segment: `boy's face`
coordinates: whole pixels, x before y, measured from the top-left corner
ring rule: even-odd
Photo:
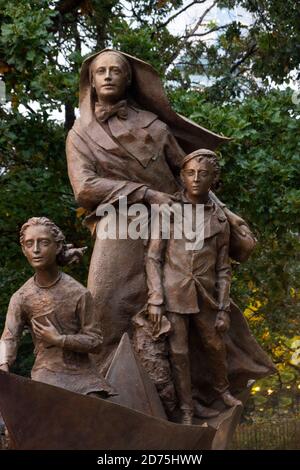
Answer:
[[[187,195],[193,197],[193,198],[207,195],[210,189],[214,179],[214,168],[207,158],[198,161],[197,157],[187,162],[181,172],[181,177],[187,193]]]
[[[22,248],[23,252],[31,266],[35,269],[46,270],[56,265],[56,257],[61,247],[54,239],[51,233],[47,227],[42,225],[34,225],[27,228],[24,234],[24,238]]]

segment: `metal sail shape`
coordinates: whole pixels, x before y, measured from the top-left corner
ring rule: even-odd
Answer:
[[[109,401],[82,395],[12,374],[0,371],[0,409],[11,439],[13,448],[21,450],[77,450],[81,449],[90,450],[129,450],[168,449],[172,450],[183,449],[211,449],[216,430],[204,424],[200,426],[186,426],[169,422],[163,419],[153,417]]]
[[[126,332],[122,337],[106,376],[107,380],[119,394],[109,399],[110,401],[144,413],[148,415],[158,417],[163,419],[167,419],[163,406],[153,383],[150,379],[147,373],[142,367],[132,348],[128,334]]]

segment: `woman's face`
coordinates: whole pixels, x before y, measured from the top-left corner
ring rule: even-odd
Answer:
[[[46,226],[40,225],[32,225],[27,228],[25,232],[22,247],[23,252],[31,266],[35,269],[46,270],[56,265],[56,257],[62,246],[56,242],[50,231]]]
[[[92,79],[92,85],[95,89],[98,99],[101,101],[113,104],[115,103],[124,97],[127,86],[128,88],[129,82],[128,73],[122,59],[117,56],[119,55],[106,52],[95,58],[91,65]]]

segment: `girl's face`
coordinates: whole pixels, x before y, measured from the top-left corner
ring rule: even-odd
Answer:
[[[27,228],[24,234],[24,238],[22,248],[23,252],[31,266],[35,269],[42,270],[46,270],[56,265],[56,257],[61,249],[61,244],[55,241],[50,231],[46,226],[40,225],[32,225]]]

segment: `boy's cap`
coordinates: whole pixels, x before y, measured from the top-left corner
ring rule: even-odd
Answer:
[[[199,156],[212,156],[217,157],[216,153],[208,149],[199,149],[185,156],[182,161],[181,166],[181,170],[185,165],[186,163],[195,158]]]

